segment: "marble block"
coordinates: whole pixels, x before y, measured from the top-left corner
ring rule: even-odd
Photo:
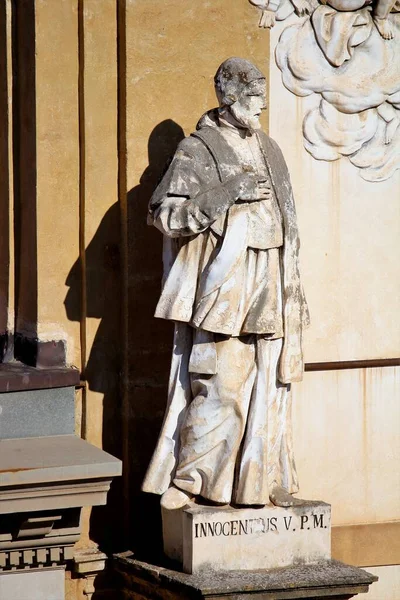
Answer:
[[[33,390],[26,390],[0,393],[0,439],[32,438],[37,437],[63,435],[73,435],[75,426],[74,413],[75,386],[61,388]]]
[[[166,555],[171,559],[179,562],[184,572],[191,574],[207,569],[216,571],[269,569],[298,564],[310,564],[331,558],[331,506],[322,502],[305,502],[303,505],[289,508],[270,506],[259,508],[234,508],[230,506],[220,507],[192,504],[180,510],[162,510],[164,549]]]
[[[3,600],[64,600],[65,596],[65,569],[62,567],[53,569],[44,569],[40,571],[16,572],[4,574],[0,574],[0,598]]]

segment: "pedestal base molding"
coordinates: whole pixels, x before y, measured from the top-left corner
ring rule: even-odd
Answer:
[[[323,561],[313,565],[300,565],[270,570],[215,572],[210,569],[200,574],[190,575],[135,560],[132,553],[117,554],[114,558],[115,569],[121,575],[122,597],[126,600],[215,600],[220,599],[233,600],[320,600],[327,598],[338,600],[347,600],[360,593],[367,593],[370,585],[378,578],[364,570],[331,560]]]

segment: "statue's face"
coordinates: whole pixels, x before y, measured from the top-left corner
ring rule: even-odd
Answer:
[[[244,126],[252,129],[256,129],[260,128],[260,124],[259,119],[262,112],[267,107],[266,96],[267,92],[265,79],[259,79],[248,84],[239,97],[237,101],[232,104],[229,108],[230,112],[237,121]]]

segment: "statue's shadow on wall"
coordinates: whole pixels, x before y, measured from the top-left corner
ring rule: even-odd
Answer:
[[[139,184],[128,192],[128,246],[127,250],[128,274],[128,326],[121,321],[122,306],[120,212],[118,203],[113,204],[105,214],[95,234],[86,249],[86,310],[88,318],[101,319],[82,375],[89,389],[100,394],[88,395],[83,407],[83,429],[91,440],[90,431],[99,427],[93,420],[96,414],[101,414],[101,407],[89,406],[93,401],[103,405],[102,439],[103,449],[122,459],[124,444],[128,444],[129,464],[124,464],[127,480],[118,477],[112,485],[106,506],[93,508],[90,525],[90,536],[107,553],[131,549],[140,557],[156,560],[161,550],[161,530],[159,497],[141,493],[140,488],[148,464],[155,446],[164,413],[172,339],[172,325],[153,318],[154,311],[160,291],[162,272],[162,234],[146,225],[147,208],[151,196],[184,134],[182,128],[172,120],[164,120],[153,129],[148,142],[149,164],[141,176]],[[81,320],[81,262],[78,258],[70,270],[66,283],[69,289],[64,301],[68,319],[75,321]],[[122,341],[125,334],[128,340],[128,385],[129,413],[123,417],[121,372],[124,358]],[[122,438],[128,424],[128,440]],[[129,419],[123,428],[123,418]]]

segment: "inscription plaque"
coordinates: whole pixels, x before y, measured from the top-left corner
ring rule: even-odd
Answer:
[[[226,570],[244,569],[248,570],[276,568],[298,563],[309,564],[330,558],[330,544],[331,516],[330,505],[322,502],[307,502],[303,505],[287,508],[268,506],[260,508],[241,508],[204,506],[193,504],[183,509],[170,511],[163,509],[164,548],[168,557],[177,561],[186,573],[194,573],[203,569]]]

